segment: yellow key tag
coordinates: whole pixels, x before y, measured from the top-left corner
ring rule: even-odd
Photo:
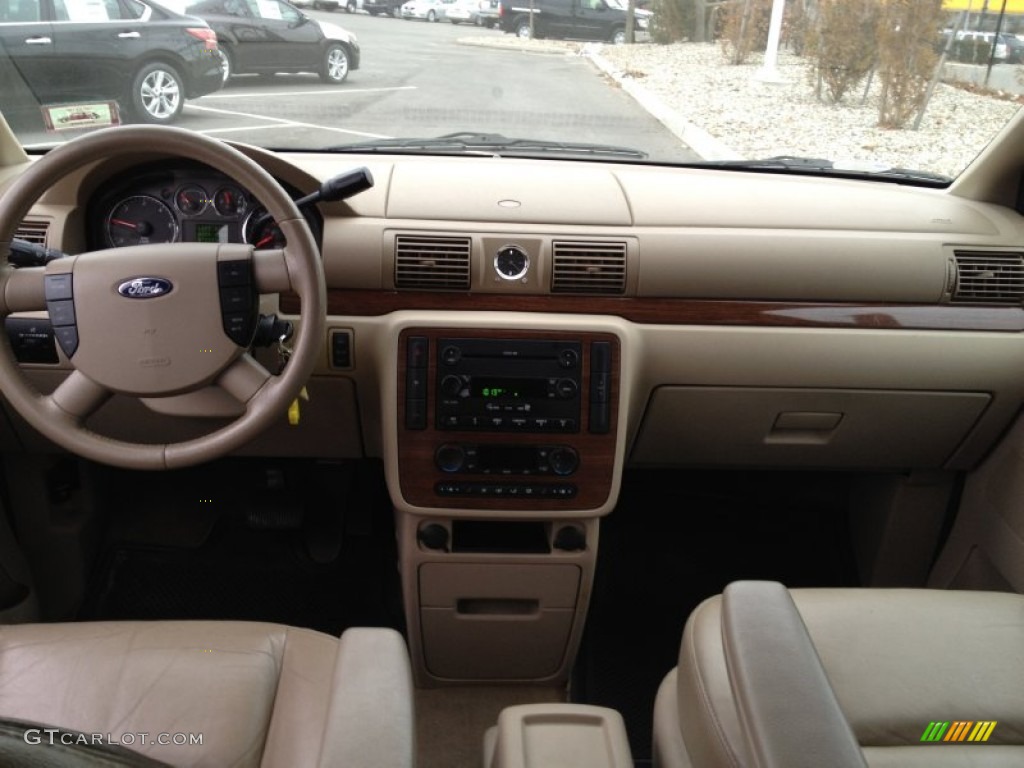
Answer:
[[[288,421],[291,426],[295,426],[299,424],[300,418],[300,400],[309,401],[309,396],[305,385],[301,390],[298,397],[292,402],[288,409]]]

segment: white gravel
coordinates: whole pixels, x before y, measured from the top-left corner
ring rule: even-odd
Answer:
[[[876,79],[865,103],[863,85],[837,106],[817,102],[805,61],[786,52],[780,53],[778,70],[785,83],[768,85],[754,78],[762,63],[760,57],[752,57],[747,65],[729,65],[716,44],[681,43],[672,45],[586,46],[587,52],[604,60],[619,79],[642,92],[637,96],[643,104],[645,90],[678,116],[722,142],[738,156],[748,158],[794,155],[871,162],[956,176],[966,166],[1018,109],[1018,103],[969,92],[942,83],[937,87],[919,130],[885,130],[877,127],[879,86]]]

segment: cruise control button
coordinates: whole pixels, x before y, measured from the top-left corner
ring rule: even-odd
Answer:
[[[54,327],[53,331],[57,341],[67,357],[70,358],[75,354],[79,341],[76,326],[62,326],[60,327]]]
[[[220,293],[221,308],[223,313],[236,312],[246,312],[251,309],[253,302],[252,290],[247,286],[237,286],[235,287],[221,288]]]
[[[51,322],[54,326],[65,326],[74,325],[76,322],[73,300],[67,299],[68,300],[47,301],[47,310],[49,314]]]
[[[252,283],[251,276],[251,262],[248,260],[231,260],[217,262],[218,277],[219,285],[225,287],[248,285]]]
[[[250,313],[225,313],[223,316],[223,327],[226,334],[237,346],[248,346],[251,340],[254,330]]]
[[[54,301],[72,298],[72,273],[61,274],[47,275],[44,278],[44,296],[47,301]]]

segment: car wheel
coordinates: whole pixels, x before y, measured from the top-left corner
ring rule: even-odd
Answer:
[[[222,72],[222,81],[225,86],[234,73],[233,66],[230,53],[222,47],[218,47],[218,51]]]
[[[459,20],[451,19],[450,20],[453,25],[457,25],[461,22]]]
[[[624,45],[626,42],[626,34],[624,28],[617,28],[613,33],[611,37],[611,42],[616,45]]]
[[[336,43],[329,46],[325,53],[320,77],[323,81],[334,84],[340,84],[347,78],[349,70],[349,59],[346,49],[340,44]]]
[[[401,10],[400,7],[397,7],[393,9],[392,14],[395,18],[402,18],[401,14]]]
[[[429,10],[426,19],[426,21],[429,23],[436,21],[436,15],[432,9],[430,12]]]
[[[531,26],[528,18],[523,18],[518,20],[515,27],[517,36],[521,39],[530,39],[532,36]]]
[[[356,4],[353,0],[349,0],[345,7],[346,13],[354,13],[357,9]]]
[[[184,100],[184,85],[176,70],[167,64],[159,62],[146,65],[140,69],[133,82],[131,100],[135,115],[143,122],[158,124],[167,124],[173,122],[181,112]]]

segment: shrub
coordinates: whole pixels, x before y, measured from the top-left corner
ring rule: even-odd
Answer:
[[[720,23],[719,36],[724,54],[732,64],[743,64],[752,51],[762,50],[766,47],[772,7],[772,0],[736,0],[722,8],[718,18]]]
[[[991,54],[991,44],[982,39],[963,39],[954,42],[952,49],[952,58],[956,61],[974,64],[987,64]]]
[[[807,29],[806,46],[813,60],[812,77],[817,89],[819,99],[823,99],[822,85],[827,93],[827,99],[833,103],[839,103],[847,92],[858,85],[874,67],[877,55],[875,38],[880,9],[877,0],[821,0],[818,10],[817,24]]]
[[[941,29],[943,20],[942,0],[884,0],[880,5],[877,40],[878,44],[879,74],[882,85],[878,126],[885,128],[902,128],[924,106],[929,84],[938,61],[935,46],[936,30]]]
[[[654,0],[651,8],[652,12],[650,33],[652,39],[655,43],[664,44],[694,39],[696,13],[694,3],[701,0]]]

